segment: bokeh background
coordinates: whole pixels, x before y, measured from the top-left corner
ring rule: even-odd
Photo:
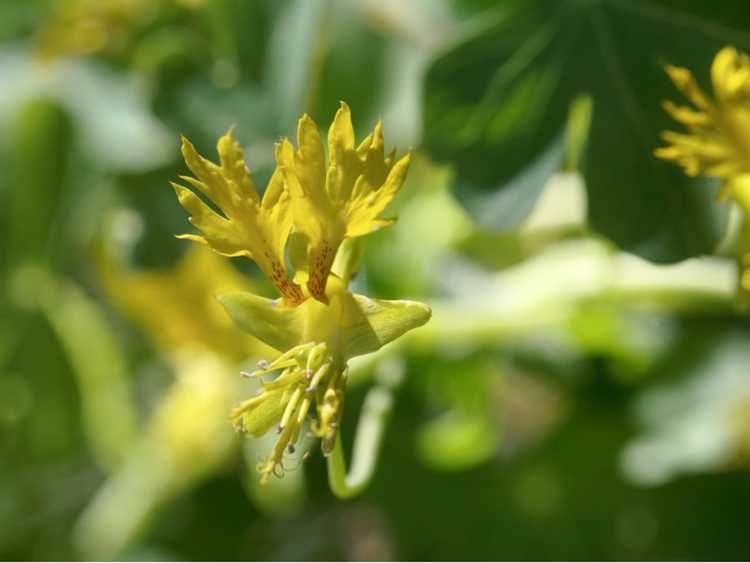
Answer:
[[[687,181],[675,167],[652,158],[659,131],[670,126],[660,101],[680,98],[662,70],[667,62],[689,67],[705,85],[713,55],[727,43],[750,50],[750,11],[743,0],[408,0],[0,0],[0,559],[284,560],[295,559],[741,559],[750,557],[746,518],[750,497],[750,325],[736,308],[736,262],[724,252],[738,220],[729,203],[714,203],[718,187],[708,180]],[[421,299],[435,310],[430,324],[354,367],[342,429],[349,447],[366,390],[377,377],[399,384],[375,479],[362,496],[338,501],[327,487],[325,464],[315,447],[280,480],[260,489],[255,465],[270,443],[235,437],[228,421],[229,408],[251,392],[237,372],[272,353],[233,326],[213,299],[215,292],[239,288],[274,295],[249,260],[225,260],[172,236],[191,229],[167,182],[186,172],[178,151],[181,132],[212,158],[216,139],[233,124],[259,186],[273,170],[273,145],[308,111],[325,131],[341,99],[350,103],[359,139],[382,117],[387,144],[416,154],[409,179],[394,205],[399,223],[368,238],[357,290],[376,297]]]

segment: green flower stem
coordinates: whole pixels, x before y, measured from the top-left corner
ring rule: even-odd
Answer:
[[[347,473],[347,468],[340,433],[338,434],[333,451],[328,458],[328,468],[329,482],[331,489],[336,496],[343,499],[350,498],[360,493],[369,485],[377,465],[385,429],[393,404],[393,385],[386,385],[381,383],[372,388],[367,394],[360,417],[353,447],[353,452],[351,472]]]

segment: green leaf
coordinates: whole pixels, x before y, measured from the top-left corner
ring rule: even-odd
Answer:
[[[450,411],[427,423],[420,429],[417,438],[418,451],[423,462],[436,469],[447,471],[462,471],[478,466],[495,455],[500,439],[496,426],[488,416],[477,413],[465,413],[458,411]]]
[[[689,67],[706,78],[713,55],[728,42],[748,50],[750,35],[737,31],[747,27],[748,13],[739,0],[723,2],[721,10],[710,9],[705,3],[634,0],[534,0],[502,14],[494,25],[480,31],[437,59],[429,69],[425,90],[425,145],[435,157],[456,162],[460,197],[471,198],[478,190],[490,194],[538,160],[564,126],[570,104],[577,94],[588,93],[593,99],[593,117],[582,165],[588,191],[591,226],[624,248],[656,261],[674,261],[713,250],[720,231],[706,207],[705,197],[675,167],[655,160],[651,153],[659,143],[658,132],[674,125],[659,107],[663,99],[680,97],[663,72],[664,63]]]
[[[137,428],[135,407],[128,388],[126,359],[108,320],[96,301],[90,299],[74,282],[60,283],[53,296],[46,298],[43,310],[71,366],[81,396],[84,428],[97,462],[106,469],[113,469],[121,464],[135,442]]]
[[[72,138],[72,128],[69,118],[59,105],[44,99],[37,99],[29,102],[21,108],[14,120],[12,136],[13,152],[11,164],[13,182],[8,204],[8,215],[6,257],[13,266],[23,261],[42,260],[46,257],[50,236],[55,223],[55,216],[64,193],[70,161],[70,146]]]

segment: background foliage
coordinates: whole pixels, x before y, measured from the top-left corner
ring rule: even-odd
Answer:
[[[746,457],[750,448],[750,324],[733,309],[734,262],[713,254],[729,226],[729,208],[712,203],[717,186],[688,179],[651,155],[668,123],[659,103],[677,95],[661,68],[667,62],[691,68],[704,84],[713,55],[726,43],[750,50],[749,13],[743,1],[592,0],[290,1],[253,0],[6,0],[0,3],[0,249],[0,557],[4,559],[596,559],[747,559],[745,515],[750,496]],[[360,135],[382,116],[387,143],[416,151],[410,177],[396,204],[397,226],[370,237],[358,288],[376,297],[421,299],[434,308],[433,321],[400,346],[356,365],[345,411],[344,438],[350,444],[365,391],[373,378],[402,378],[374,483],[361,497],[343,503],[330,495],[323,461],[317,453],[268,489],[259,489],[254,465],[267,445],[235,439],[227,419],[229,406],[248,393],[236,373],[270,352],[232,327],[210,296],[219,289],[246,287],[272,294],[250,262],[203,256],[172,236],[190,227],[167,182],[186,171],[178,152],[178,134],[187,134],[203,154],[212,154],[216,138],[234,125],[259,186],[272,173],[274,141],[292,133],[303,111],[325,126],[342,99],[349,103]]]

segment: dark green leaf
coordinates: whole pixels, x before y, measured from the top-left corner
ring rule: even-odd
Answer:
[[[691,68],[700,76],[707,76],[712,56],[730,41],[741,48],[750,48],[750,36],[740,32],[749,17],[741,1],[722,2],[722,10],[707,8],[704,2],[652,2],[644,0],[569,0],[557,2],[537,0],[504,15],[495,25],[476,34],[436,60],[429,71],[425,91],[425,144],[435,157],[456,162],[460,197],[471,202],[478,190],[491,193],[505,186],[532,162],[537,161],[563,127],[573,96],[585,92],[593,95],[593,121],[582,168],[588,188],[591,226],[623,247],[655,260],[671,261],[711,251],[717,242],[716,218],[707,209],[704,198],[673,166],[655,160],[651,153],[659,143],[659,131],[674,126],[660,108],[661,100],[680,97],[661,69],[668,62]],[[468,209],[479,208],[475,199]]]

